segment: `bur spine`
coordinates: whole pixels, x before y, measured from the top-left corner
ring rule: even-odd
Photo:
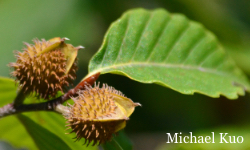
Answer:
[[[48,41],[44,40],[44,39],[40,41],[37,39],[34,40],[34,45],[26,43],[24,43],[26,46],[22,52],[17,51],[15,52],[17,60],[13,63],[10,63],[9,66],[15,70],[10,74],[17,79],[15,80],[19,83],[19,87],[25,95],[26,94],[35,93],[38,98],[42,98],[47,100],[55,97],[58,91],[65,92],[67,87],[76,79],[77,63],[77,59],[74,59],[74,63],[70,66],[70,70],[65,75],[67,62],[67,57],[65,57],[64,49],[72,45],[64,43],[65,38],[55,38]]]
[[[128,98],[124,96],[121,92],[114,89],[114,88],[104,84],[102,88],[99,88],[99,84],[95,85],[92,89],[92,87],[86,87],[86,90],[78,92],[79,96],[72,98],[74,100],[74,104],[69,107],[69,113],[64,114],[67,121],[69,128],[67,129],[72,129],[71,133],[74,132],[76,133],[76,142],[82,138],[86,139],[84,144],[89,145],[92,141],[93,143],[92,145],[105,143],[107,141],[111,140],[112,136],[125,127],[127,122],[128,118],[134,110],[134,107],[139,105],[138,103],[134,103]],[[121,105],[121,101],[123,101],[122,103],[126,105]]]

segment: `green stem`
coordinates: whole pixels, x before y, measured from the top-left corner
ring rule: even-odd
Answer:
[[[26,94],[25,96],[24,91],[24,89],[22,88],[18,93],[18,94],[15,99],[13,103],[14,105],[14,107],[19,107],[17,106],[22,105],[25,99]]]

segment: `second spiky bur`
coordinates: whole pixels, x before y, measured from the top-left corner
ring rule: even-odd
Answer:
[[[90,144],[91,141],[94,144],[92,145],[105,143],[107,141],[111,140],[113,134],[124,128],[126,126],[126,122],[129,118],[128,117],[133,113],[135,106],[141,105],[139,103],[135,103],[128,98],[125,97],[121,92],[116,90],[112,87],[108,86],[104,84],[102,88],[99,88],[99,85],[95,85],[94,87],[87,87],[87,89],[83,91],[79,91],[79,96],[75,98],[72,98],[75,102],[64,115],[67,120],[72,131],[76,133],[76,140],[80,140],[81,138],[85,138],[85,143]]]
[[[40,41],[36,39],[34,41],[34,45],[29,44],[25,42],[26,48],[23,49],[23,52],[16,52],[16,56],[17,60],[15,63],[10,63],[10,67],[14,68],[14,71],[11,73],[16,79],[19,83],[20,87],[25,94],[29,94],[30,93],[35,92],[37,96],[41,98],[48,99],[55,97],[58,91],[64,92],[66,89],[72,82],[76,77],[77,66],[76,59],[77,52],[79,49],[79,47],[74,47],[70,44],[63,43],[67,38],[54,38],[48,41],[44,40]],[[69,50],[73,51],[74,56],[70,56],[68,52]]]

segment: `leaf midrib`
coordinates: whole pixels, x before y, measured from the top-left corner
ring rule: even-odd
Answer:
[[[105,71],[110,69],[113,68],[126,67],[139,65],[137,66],[146,66],[150,67],[152,66],[156,67],[173,68],[179,68],[189,70],[198,70],[198,71],[210,73],[215,74],[221,76],[230,76],[225,72],[219,71],[214,69],[206,68],[198,66],[193,66],[181,64],[174,64],[160,63],[150,62],[152,63],[144,62],[134,62],[130,63],[122,63],[114,65],[112,65],[105,67],[99,67],[99,69],[94,70],[89,73],[93,74],[92,73],[100,72],[104,73]]]

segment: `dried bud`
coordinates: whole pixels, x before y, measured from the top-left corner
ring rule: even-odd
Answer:
[[[77,52],[80,48],[76,48],[69,44],[65,44],[64,42],[66,38],[54,38],[46,42],[45,40],[40,41],[36,39],[34,41],[34,45],[32,45],[25,43],[26,47],[23,50],[23,52],[16,52],[16,56],[17,60],[15,63],[10,63],[9,66],[15,69],[11,74],[12,76],[16,77],[16,81],[20,81],[19,82],[20,87],[26,95],[32,92],[36,92],[36,95],[41,98],[48,99],[55,96],[59,90],[60,91],[64,92],[66,87],[69,86],[76,77],[76,72],[77,68],[76,59]],[[74,52],[72,57],[68,55],[68,48]]]
[[[125,97],[121,92],[116,90],[112,87],[110,87],[104,84],[102,88],[100,88],[95,84],[94,88],[88,87],[83,91],[79,91],[79,96],[75,98],[72,98],[75,102],[64,115],[68,121],[70,127],[68,129],[72,128],[72,132],[76,132],[76,140],[80,140],[81,138],[85,138],[85,142],[88,146],[93,140],[93,145],[97,144],[97,143],[101,144],[107,141],[111,140],[113,134],[124,128],[126,126],[126,122],[129,118],[128,117],[133,113],[135,106],[141,105],[139,103],[135,103],[128,98]]]

